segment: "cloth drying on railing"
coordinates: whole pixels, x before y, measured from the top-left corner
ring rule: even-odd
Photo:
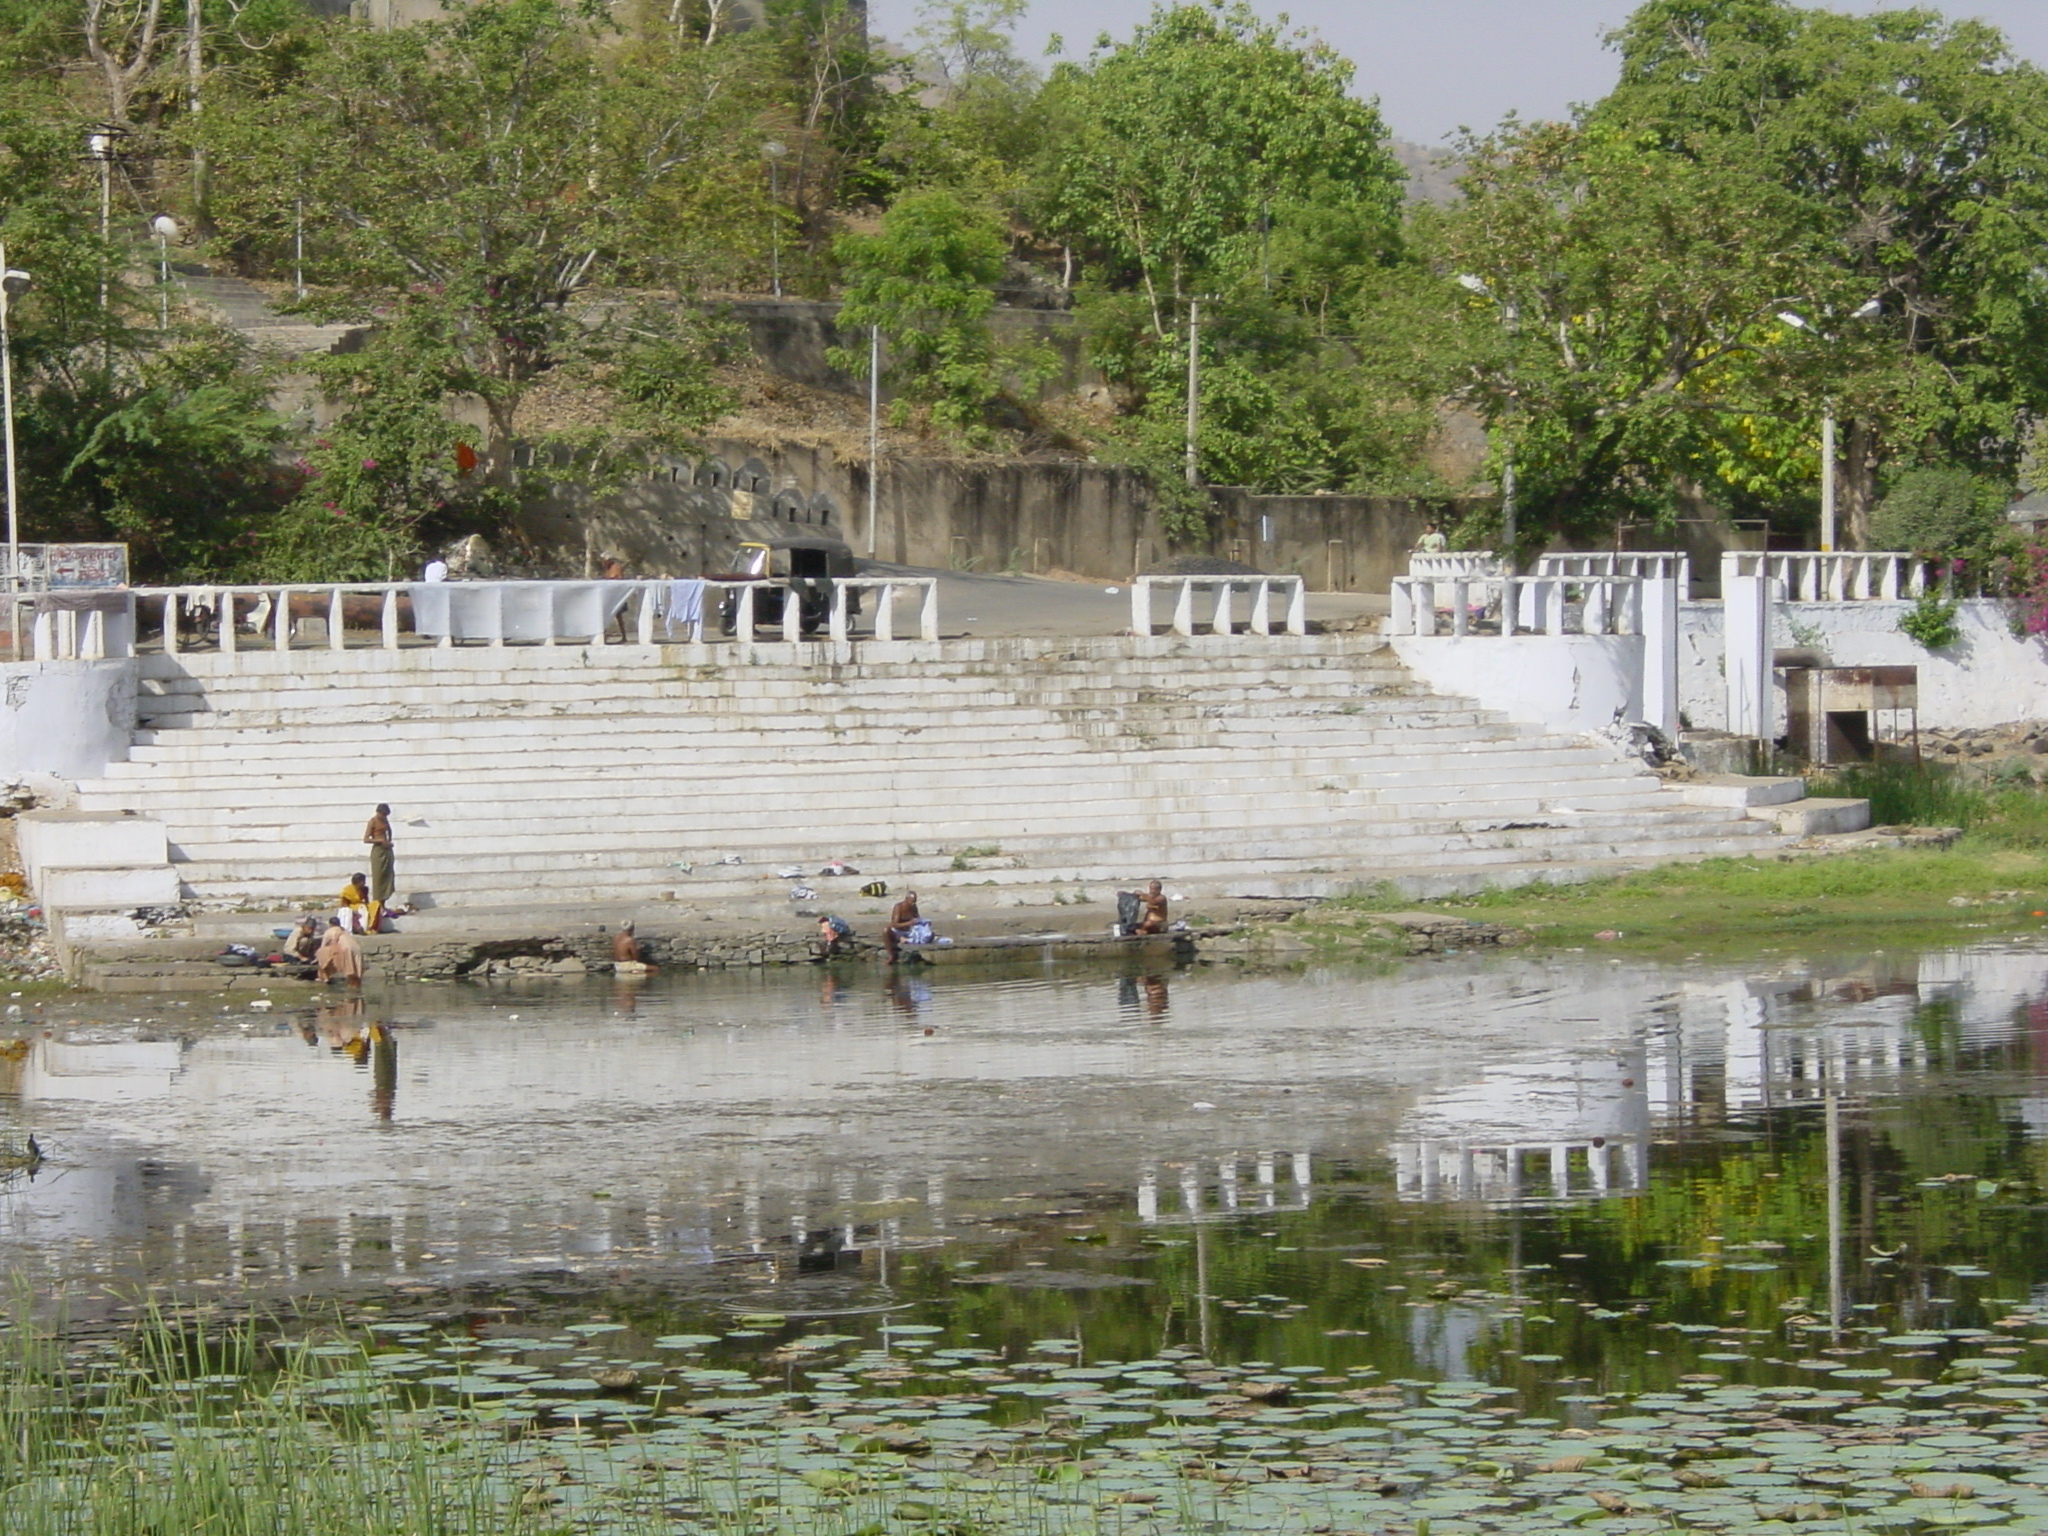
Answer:
[[[418,583],[409,586],[415,634],[457,640],[543,641],[552,638],[590,640],[600,637],[611,620],[629,601],[634,585],[625,581]]]
[[[666,632],[672,638],[679,628],[688,633],[693,640],[701,640],[703,628],[703,604],[707,582],[701,579],[678,579],[670,582],[660,596]]]

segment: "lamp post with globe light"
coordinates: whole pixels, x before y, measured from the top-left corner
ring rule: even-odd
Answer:
[[[1833,552],[1836,539],[1836,444],[1837,426],[1832,398],[1824,402],[1821,442],[1822,459],[1820,492],[1821,496],[1820,548],[1822,552]],[[1780,322],[1813,335],[1822,341],[1831,344],[1839,339],[1836,335],[1825,332],[1801,314],[1789,309],[1777,312],[1776,317]],[[1881,312],[1881,302],[1873,297],[1852,312],[1849,318],[1860,320],[1873,318]]]
[[[151,229],[157,240],[159,249],[160,330],[168,330],[169,273],[168,268],[168,243],[180,234],[180,227],[177,221],[169,215],[160,214],[151,220]]]
[[[780,268],[780,226],[781,218],[779,173],[781,163],[788,153],[787,145],[771,139],[762,145],[762,154],[768,159],[771,173],[771,251],[773,296],[778,299],[784,297]]]
[[[33,281],[29,273],[7,265],[5,246],[0,244],[0,418],[4,418],[4,443],[8,548],[7,583],[10,629],[13,639],[11,659],[19,658],[18,598],[20,583],[18,478],[11,354],[11,305],[14,298],[30,289]]]
[[[1503,464],[1501,481],[1502,535],[1501,567],[1504,575],[1514,575],[1517,528],[1517,480],[1513,437],[1511,429],[1503,431]],[[1512,301],[1500,301],[1484,278],[1469,273],[1457,275],[1456,282],[1469,293],[1498,303],[1504,329],[1511,338],[1519,332],[1519,309]]]

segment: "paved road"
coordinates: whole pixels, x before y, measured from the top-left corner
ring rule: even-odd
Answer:
[[[949,638],[964,635],[998,636],[1107,635],[1127,632],[1131,627],[1130,588],[1124,583],[1087,583],[1038,577],[937,571],[865,561],[862,568],[876,574],[938,577],[941,632]],[[1313,621],[1340,622],[1387,611],[1385,594],[1309,593],[1306,613]],[[1213,601],[1197,595],[1197,614],[1206,624]],[[1155,622],[1163,625],[1170,616],[1166,599],[1159,598]],[[1249,597],[1239,596],[1237,608],[1240,623],[1249,616]]]

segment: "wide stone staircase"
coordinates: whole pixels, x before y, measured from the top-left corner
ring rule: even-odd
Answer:
[[[344,342],[362,333],[362,327],[348,324],[320,324],[276,311],[265,291],[241,279],[213,272],[197,263],[175,263],[175,281],[188,303],[242,332],[260,350],[291,356],[332,352]]]
[[[497,647],[210,652],[144,656],[140,724],[131,760],[78,787],[81,811],[142,813],[166,824],[172,863],[186,895],[284,908],[328,898],[364,861],[360,830],[376,801],[394,805],[400,894],[437,908],[672,899],[732,911],[789,910],[783,868],[815,872],[841,858],[870,878],[977,894],[987,905],[1102,900],[1103,888],[1158,876],[1187,896],[1327,896],[1387,881],[1416,896],[1540,880],[1567,881],[1668,860],[1773,851],[1784,837],[1738,805],[1699,805],[1607,747],[1515,725],[1466,701],[1429,694],[1370,636],[1237,637],[763,645],[741,660],[735,647]]]

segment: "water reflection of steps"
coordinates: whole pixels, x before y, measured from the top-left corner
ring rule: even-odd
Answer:
[[[1125,881],[1161,871],[1191,894],[1329,894],[1384,877],[1420,893],[1597,873],[1664,859],[1768,851],[1779,839],[1736,808],[1696,805],[1604,747],[1515,725],[1468,702],[1425,694],[1383,647],[1348,636],[1247,642],[1222,638],[804,646],[802,661],[706,662],[686,648],[377,650],[148,656],[134,757],[81,789],[82,809],[141,811],[168,824],[177,873],[192,894],[288,905],[326,896],[361,862],[360,825],[371,800],[398,807],[401,889],[446,905],[660,898],[777,910],[773,869],[847,858],[872,877],[981,888],[996,902],[1059,902],[1063,883]]]
[[[1147,1225],[1174,1225],[1230,1219],[1253,1213],[1308,1210],[1313,1192],[1312,1153],[1301,1151],[1288,1153],[1258,1152],[1248,1159],[1230,1154],[1209,1162],[1192,1162],[1164,1171],[1148,1164],[1140,1173],[1135,1196],[1137,1216]],[[1175,1196],[1162,1206],[1162,1187],[1172,1187]]]

